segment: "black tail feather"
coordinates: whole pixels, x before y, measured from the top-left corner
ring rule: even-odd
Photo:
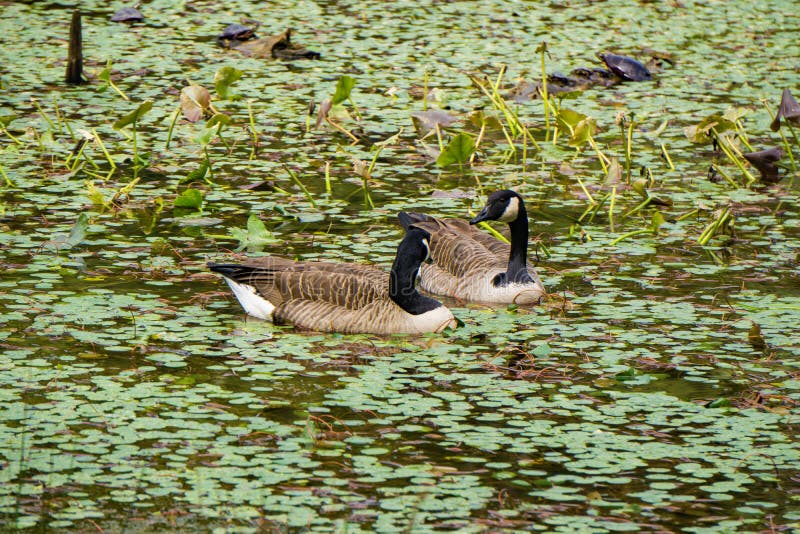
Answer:
[[[210,262],[206,266],[212,271],[218,273],[237,282],[253,272],[253,268],[237,264],[221,264]]]

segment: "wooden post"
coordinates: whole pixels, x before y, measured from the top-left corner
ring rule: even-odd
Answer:
[[[79,84],[83,83],[82,76],[82,69],[83,65],[82,54],[82,42],[81,19],[80,10],[74,10],[72,16],[70,30],[69,46],[66,76],[66,83],[71,84]]]

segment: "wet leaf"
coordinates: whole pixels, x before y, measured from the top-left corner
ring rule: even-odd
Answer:
[[[256,214],[251,214],[248,219],[246,229],[233,228],[229,229],[230,234],[239,241],[239,246],[236,251],[246,249],[249,252],[259,252],[267,245],[276,241],[263,223]]]
[[[207,121],[205,126],[209,129],[214,128],[219,125],[225,126],[229,125],[233,122],[230,116],[222,113],[216,113]]]
[[[231,66],[224,66],[217,70],[214,76],[215,90],[220,100],[225,100],[236,97],[236,95],[231,95],[230,90],[230,86],[241,78],[243,74],[243,72]]]
[[[85,238],[88,227],[89,218],[87,213],[81,213],[72,228],[69,235],[66,240],[65,245],[72,247],[77,245],[82,242]]]
[[[436,164],[441,167],[445,167],[454,164],[463,164],[468,162],[475,149],[475,142],[472,136],[462,132],[454,136],[436,160]]]
[[[351,76],[343,75],[338,79],[335,91],[331,101],[332,105],[337,105],[349,99],[353,88],[355,87],[356,81]]]
[[[706,144],[711,143],[713,139],[712,130],[716,131],[719,134],[730,130],[735,129],[735,123],[721,115],[714,114],[707,117],[695,125],[684,128],[684,133],[691,143]]]
[[[651,227],[654,233],[657,233],[659,229],[664,223],[665,219],[662,213],[658,211],[654,211],[651,220]]]
[[[140,122],[143,116],[153,108],[153,100],[147,100],[138,105],[136,109],[116,121],[113,126],[114,129],[121,129],[131,124]]]
[[[593,118],[588,117],[583,119],[575,125],[572,135],[569,142],[569,146],[576,147],[582,146],[589,142],[589,139],[592,138],[597,131],[597,125]]]
[[[174,207],[179,208],[189,208],[199,210],[203,203],[203,193],[196,189],[189,188],[180,193],[176,198],[174,202]]]

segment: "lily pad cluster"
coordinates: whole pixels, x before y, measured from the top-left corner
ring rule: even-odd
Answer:
[[[145,20],[119,25],[110,20],[118,6],[83,2],[84,85],[63,86],[66,39],[72,6],[8,2],[0,12],[0,26],[18,41],[0,78],[0,516],[2,531],[187,530],[365,532],[424,531],[789,531],[800,527],[796,484],[800,462],[796,415],[800,394],[800,350],[794,326],[800,322],[800,198],[796,170],[796,73],[776,59],[775,50],[794,51],[792,6],[779,2],[725,5],[609,2],[570,6],[392,5],[381,2],[283,3],[274,8],[250,1],[228,3],[151,1],[140,7]],[[551,295],[541,307],[500,309],[447,301],[464,325],[447,334],[417,338],[322,335],[247,319],[205,262],[261,254],[390,265],[401,233],[395,214],[402,209],[468,219],[492,190],[510,187],[522,192],[531,217],[530,256]],[[613,51],[644,62],[654,80],[573,88],[514,101],[515,88],[540,84],[555,72],[599,65],[595,51]],[[245,53],[218,45],[217,38],[234,21],[258,35],[233,34],[240,46],[285,32],[286,50],[298,43],[322,55],[313,61]],[[730,20],[749,21],[731,32]]]

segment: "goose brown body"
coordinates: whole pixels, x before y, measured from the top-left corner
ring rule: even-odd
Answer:
[[[534,269],[526,265],[527,231],[527,219],[521,199],[515,192],[512,200],[493,213],[484,208],[481,220],[493,219],[508,222],[511,227],[511,246],[481,231],[467,221],[459,219],[438,219],[421,213],[401,213],[399,218],[405,228],[415,227],[423,229],[431,235],[431,252],[432,264],[422,266],[420,273],[420,287],[429,292],[477,302],[529,305],[538,303],[546,293],[539,277]]]
[[[374,267],[357,264],[318,262],[299,262],[272,256],[248,260],[240,264],[209,264],[210,269],[223,275],[245,310],[256,317],[272,320],[277,324],[290,323],[300,328],[327,332],[384,334],[437,332],[456,324],[452,312],[439,302],[419,294],[413,285],[422,257],[415,262],[402,257],[402,242],[391,274]],[[411,265],[397,266],[410,261]],[[393,287],[392,276],[397,279]]]

